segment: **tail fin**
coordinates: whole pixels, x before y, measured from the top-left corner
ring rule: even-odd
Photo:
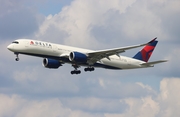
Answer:
[[[133,58],[147,62],[148,62],[149,59],[152,54],[153,50],[155,49],[156,45],[158,42],[156,39],[158,38],[156,38],[154,39],[147,44],[143,49],[136,54]]]

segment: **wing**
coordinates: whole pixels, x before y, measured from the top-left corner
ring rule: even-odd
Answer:
[[[144,46],[150,43],[151,43],[157,39],[158,38],[154,38],[154,39],[147,43],[143,44],[136,45],[124,47],[118,48],[109,49],[105,50],[101,50],[93,52],[91,52],[87,53],[88,57],[88,62],[89,64],[93,64],[98,61],[102,59],[102,58],[106,58],[110,60],[109,56],[114,55],[120,56],[119,55],[119,53],[122,53],[126,51],[127,50],[140,47]]]

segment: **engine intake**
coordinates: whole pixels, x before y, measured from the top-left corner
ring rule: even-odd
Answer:
[[[86,63],[87,61],[87,56],[85,54],[78,52],[71,52],[69,56],[69,60],[74,62],[81,63]]]
[[[60,67],[61,66],[62,66],[60,62],[59,61],[54,59],[44,58],[43,61],[43,66],[47,68],[51,68],[56,69]]]

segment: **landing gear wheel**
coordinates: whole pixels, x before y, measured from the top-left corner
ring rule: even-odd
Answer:
[[[88,68],[84,68],[84,71],[87,72],[88,70]]]
[[[76,64],[72,64],[72,65],[75,69],[76,70],[71,71],[72,76],[74,74],[80,74],[81,72],[82,71],[76,69],[78,68],[80,67]]]
[[[72,76],[74,73],[74,71],[71,71]]]
[[[73,70],[75,71],[71,71],[72,76],[74,74],[80,74],[82,72],[79,70]]]
[[[19,61],[19,58],[14,59],[17,61]]]
[[[89,68],[84,68],[84,70],[85,72],[90,71],[94,71],[95,70],[94,67],[87,67]]]
[[[80,74],[81,73],[80,69],[78,72],[77,70],[77,74]]]

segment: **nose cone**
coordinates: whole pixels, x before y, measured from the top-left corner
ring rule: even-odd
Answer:
[[[11,44],[7,46],[7,49],[11,51],[13,50],[13,45]]]

